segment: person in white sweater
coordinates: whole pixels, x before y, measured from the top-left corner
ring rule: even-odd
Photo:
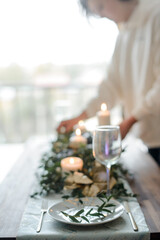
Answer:
[[[59,132],[62,126],[66,128],[66,131],[70,131],[76,123],[80,120],[86,119],[94,116],[99,109],[102,102],[106,102],[112,109],[116,104],[123,103],[125,114],[125,120],[120,124],[120,128],[122,137],[123,139],[130,130],[136,137],[141,138],[148,148],[150,153],[160,165],[160,1],[158,0],[79,0],[87,16],[92,15],[108,18],[112,20],[119,25],[119,33],[116,44],[115,49],[106,79],[101,84],[96,98],[92,99],[84,111],[78,116],[72,119],[61,122],[57,129]]]

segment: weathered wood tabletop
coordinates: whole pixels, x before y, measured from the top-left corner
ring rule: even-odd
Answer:
[[[38,159],[40,158],[40,154],[39,149],[42,147],[39,145],[34,145],[33,143],[26,147],[24,152],[15,164],[12,169],[4,180],[0,185],[0,239],[16,239],[17,232],[20,224],[21,220],[26,204],[31,192],[34,181],[34,173],[38,163]],[[154,161],[147,152],[143,152],[137,143],[129,145],[124,155],[123,160],[126,167],[133,172],[134,176],[133,180],[130,184],[134,192],[138,194],[138,200],[140,204],[150,231],[150,235],[152,240],[160,240],[160,169]]]

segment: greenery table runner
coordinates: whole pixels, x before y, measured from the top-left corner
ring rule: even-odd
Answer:
[[[40,190],[34,192],[33,197],[37,195],[46,195],[53,192],[60,193],[66,189],[70,191],[70,195],[62,197],[81,197],[86,196],[93,197],[99,195],[104,192],[107,188],[106,177],[106,172],[105,167],[97,162],[93,156],[92,151],[92,135],[90,132],[86,132],[83,134],[87,139],[87,145],[80,145],[80,147],[76,149],[72,149],[70,146],[70,142],[69,140],[73,133],[67,134],[62,134],[58,135],[58,139],[50,144],[50,148],[42,157],[37,174],[38,181],[40,186]],[[126,197],[134,197],[135,195],[125,189],[123,182],[124,178],[129,175],[128,171],[123,166],[120,162],[116,164],[111,167],[111,180],[110,184],[112,196],[115,198]],[[72,157],[70,156],[78,157],[83,160],[83,169],[76,172],[64,172],[61,166],[61,160],[67,157]]]

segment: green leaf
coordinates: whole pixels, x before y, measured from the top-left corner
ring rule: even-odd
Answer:
[[[81,210],[77,212],[74,216],[75,217],[79,217],[84,211],[84,209],[81,209]]]
[[[78,221],[74,216],[69,215],[69,218],[74,222],[80,223],[82,221]]]
[[[93,209],[92,207],[86,214],[87,217],[91,212]]]
[[[102,211],[104,211],[110,213],[113,211],[103,208]]]
[[[113,204],[106,204],[105,207],[115,207],[117,205]]]
[[[65,195],[63,196],[62,197],[62,198],[67,199],[71,198],[70,197],[69,195]]]
[[[85,216],[81,216],[82,220],[83,219],[89,223],[89,221]]]
[[[79,201],[82,205],[83,203],[83,202],[80,198]]]
[[[113,196],[111,194],[108,198],[107,196],[107,198],[108,203]]]
[[[99,198],[102,202],[106,202],[105,201],[103,198],[99,197]]]
[[[101,212],[104,206],[105,206],[105,202],[100,206],[98,208],[98,212]]]
[[[70,216],[68,214],[62,211],[60,212],[65,215],[66,217]]]
[[[105,216],[101,213],[93,213],[89,215],[92,216],[97,216],[98,217],[103,216],[103,217]]]

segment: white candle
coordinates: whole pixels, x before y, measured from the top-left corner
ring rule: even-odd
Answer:
[[[78,127],[76,130],[76,135],[71,137],[70,140],[70,144],[69,144],[71,148],[75,148],[75,149],[80,147],[82,145],[86,145],[87,143],[87,139],[81,135],[81,131]]]
[[[80,120],[78,123],[78,127],[83,133],[86,129],[85,124],[83,120]]]
[[[74,126],[74,130],[78,129],[77,128],[81,130],[81,132],[85,132],[86,130],[85,124],[83,120],[81,120],[78,122],[79,123]]]
[[[81,158],[75,157],[68,157],[61,160],[61,166],[63,170],[70,171],[75,171],[82,170],[83,166],[83,160]]]
[[[104,102],[101,106],[101,112],[100,110],[97,114],[98,120],[99,125],[110,125],[110,113],[107,109],[107,106]]]

